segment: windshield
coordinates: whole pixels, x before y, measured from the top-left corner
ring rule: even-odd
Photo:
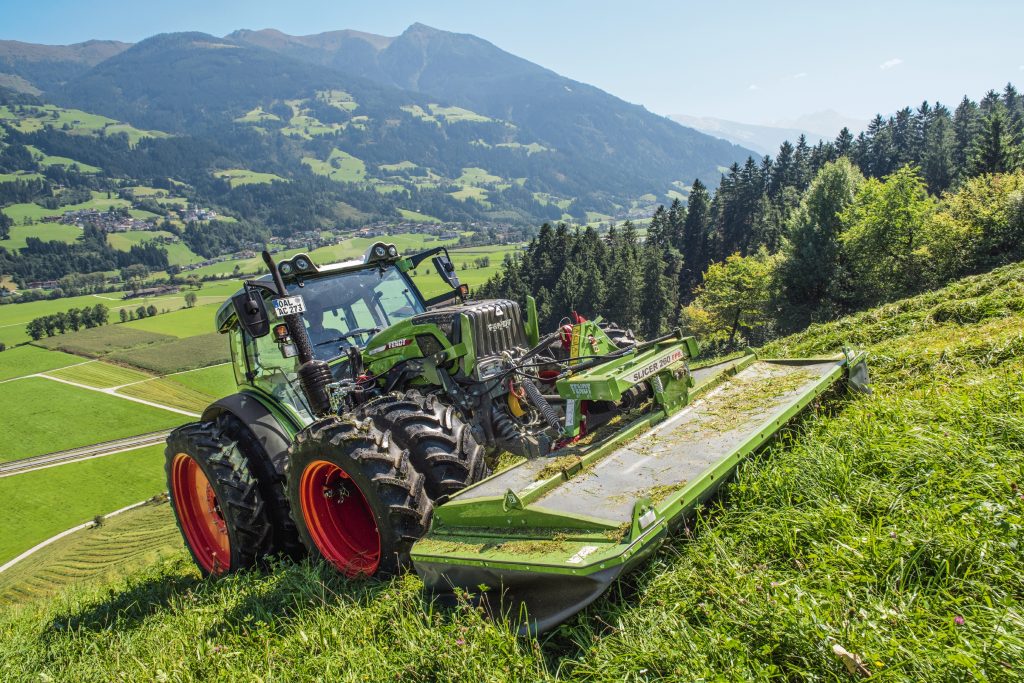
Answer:
[[[347,346],[364,346],[374,333],[418,313],[424,312],[424,307],[411,290],[409,283],[396,267],[392,266],[382,270],[373,268],[306,280],[301,288],[296,284],[288,284],[289,296],[302,295],[307,310],[302,316],[316,356],[320,360],[329,360],[339,357]]]

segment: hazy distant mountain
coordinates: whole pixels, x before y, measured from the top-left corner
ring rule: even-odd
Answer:
[[[833,139],[843,127],[847,127],[855,135],[867,127],[868,121],[847,116],[833,110],[824,110],[817,112],[803,115],[791,120],[781,120],[772,122],[772,126],[807,130],[825,139]]]
[[[843,127],[848,127],[854,135],[865,128],[868,122],[852,118],[831,110],[827,110],[811,114],[805,115],[789,121],[779,121],[770,125],[751,124],[710,117],[696,117],[683,114],[671,115],[670,119],[702,132],[751,149],[762,154],[775,155],[781,143],[787,140],[795,145],[800,135],[805,135],[808,143],[812,146],[820,140],[833,141]]]
[[[102,40],[92,40],[70,45],[43,45],[13,41],[0,41],[0,84],[19,90],[36,94],[41,91],[55,88],[99,63],[130,47],[130,43]]]
[[[809,144],[814,144],[821,136],[807,130],[750,124],[711,117],[697,117],[681,114],[669,116],[674,121],[702,132],[748,148],[762,155],[775,155],[783,141],[788,140],[795,143],[801,134],[806,136]]]
[[[395,38],[345,31],[297,37],[274,31],[239,31],[228,36],[243,43],[257,45],[310,63],[327,66],[380,83],[434,97],[513,124],[541,144],[559,151],[570,165],[566,171],[588,185],[601,179],[634,193],[644,188],[659,195],[673,181],[691,182],[696,176],[716,184],[721,168],[748,155],[749,151],[723,142],[677,124],[590,86],[570,79],[507,52],[476,36],[442,31],[417,23]]]

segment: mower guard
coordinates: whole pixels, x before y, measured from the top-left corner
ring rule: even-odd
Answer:
[[[512,620],[522,634],[543,632],[568,619],[599,597],[615,579],[648,558],[697,505],[711,496],[746,456],[761,447],[804,408],[842,378],[855,390],[869,391],[865,354],[846,351],[841,356],[815,359],[761,360],[754,354],[687,372],[683,390],[675,392],[674,400],[652,403],[650,411],[622,426],[602,442],[570,445],[545,457],[526,460],[461,491],[435,510],[430,532],[413,547],[412,560],[427,589],[440,596],[467,594],[485,603],[492,612]],[[651,379],[657,390],[671,383],[672,376],[665,374],[666,383]]]

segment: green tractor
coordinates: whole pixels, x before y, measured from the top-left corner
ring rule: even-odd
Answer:
[[[524,633],[548,629],[594,601],[616,577],[648,556],[695,505],[709,496],[743,457],[760,446],[811,401],[844,376],[854,388],[867,389],[864,355],[848,352],[824,359],[763,361],[753,354],[696,370],[689,367],[698,350],[695,341],[676,332],[645,342],[610,324],[573,317],[542,337],[533,300],[528,298],[526,316],[512,300],[469,300],[444,246],[403,258],[394,245],[378,242],[357,261],[319,266],[303,253],[277,263],[264,251],[270,274],[249,282],[217,311],[217,329],[228,337],[239,392],[209,405],[198,422],[180,427],[168,436],[166,468],[171,503],[186,544],[203,574],[216,575],[259,565],[271,556],[322,558],[348,577],[386,576],[412,566],[435,594],[475,592],[504,613],[514,612]],[[409,275],[429,257],[444,283],[444,294],[425,299]],[[506,467],[496,467],[501,454],[514,454]]]

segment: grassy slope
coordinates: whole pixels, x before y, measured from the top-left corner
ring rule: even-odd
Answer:
[[[59,591],[70,582],[91,581],[109,581],[137,571],[183,548],[181,537],[166,503],[144,507],[123,513],[104,522],[100,527],[70,535],[38,551],[9,570],[0,574],[0,604],[20,602],[39,598]],[[105,504],[93,508],[102,512],[107,511]]]
[[[533,680],[551,677],[580,680],[809,679],[852,680],[830,650],[835,642],[860,655],[869,669],[890,680],[1015,679],[1024,656],[1024,563],[1020,553],[1024,448],[1024,267],[1014,266],[946,289],[824,326],[771,345],[769,354],[830,351],[847,339],[867,346],[872,355],[875,395],[831,402],[791,430],[762,456],[747,462],[721,496],[642,570],[621,582],[591,608],[538,641],[520,640],[471,609],[429,609],[413,576],[382,583],[348,583],[322,567],[288,567],[267,575],[242,576],[202,583],[183,553],[114,585],[74,588],[58,599],[0,612],[0,678],[19,679],[31,672],[89,680],[151,677],[225,679],[321,677],[330,680]]]
[[[83,358],[55,351],[50,351],[31,346],[24,346],[17,348],[13,348],[0,353],[0,382],[5,380],[85,362]]]

